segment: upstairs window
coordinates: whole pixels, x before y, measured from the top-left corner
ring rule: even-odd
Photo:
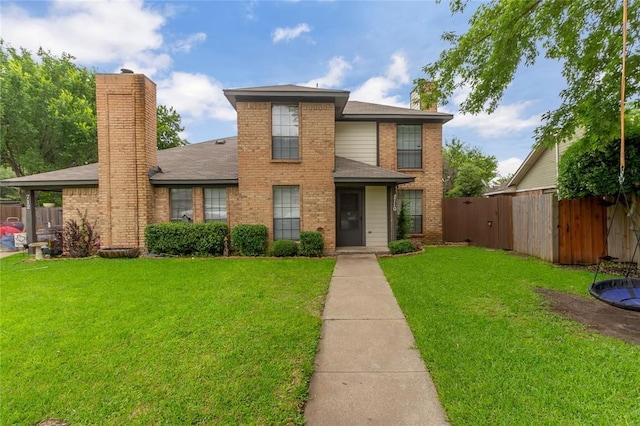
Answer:
[[[192,188],[172,188],[170,191],[170,198],[171,220],[173,222],[177,222],[181,221],[192,222],[193,218]]]
[[[206,222],[218,222],[227,223],[227,218],[226,193],[226,188],[204,188],[204,214]]]
[[[299,159],[298,116],[298,106],[290,105],[272,105],[272,159],[296,160]]]
[[[418,169],[422,168],[422,125],[397,125],[397,169]]]
[[[412,220],[412,226],[408,234],[423,234],[423,229],[422,225],[423,219],[422,200],[423,190],[403,190],[401,196],[402,201],[408,204],[408,213]]]
[[[274,186],[274,224],[273,228],[274,240],[299,240],[300,230],[300,215],[299,186]]]

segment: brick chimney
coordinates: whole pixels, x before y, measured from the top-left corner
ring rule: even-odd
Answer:
[[[153,222],[154,202],[154,191],[149,179],[149,169],[157,164],[156,85],[144,75],[127,72],[122,74],[96,74],[96,92],[99,166],[99,188],[98,193],[100,213],[101,248],[131,248],[144,246],[144,231],[147,224]]]
[[[410,98],[410,108],[418,110],[425,111],[437,112],[438,108],[437,102],[431,105],[426,105],[422,98],[424,94],[429,93],[433,90],[434,86],[433,82],[427,81],[423,79],[415,79],[416,87],[411,91]]]

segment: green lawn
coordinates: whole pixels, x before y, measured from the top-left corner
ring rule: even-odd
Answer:
[[[21,254],[1,259],[0,423],[32,425],[48,418],[64,419],[72,424],[302,424],[304,404],[321,328],[320,314],[334,265],[334,259],[102,259],[51,261],[32,263],[21,262]]]
[[[417,345],[437,387],[442,402],[453,425],[640,425],[640,347],[590,332],[583,326],[549,312],[542,297],[533,291],[537,286],[586,295],[593,277],[591,273],[564,269],[530,258],[519,257],[513,254],[470,247],[446,248],[429,248],[421,255],[381,259],[380,263],[415,336]]]

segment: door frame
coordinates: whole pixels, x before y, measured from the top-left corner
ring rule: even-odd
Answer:
[[[336,229],[336,247],[361,246],[366,246],[365,233],[365,219],[366,215],[365,208],[365,187],[336,187],[336,201],[335,205]],[[360,218],[360,227],[359,244],[341,244],[340,217],[340,213],[341,203],[340,198],[341,194],[350,192],[358,193],[358,198]]]

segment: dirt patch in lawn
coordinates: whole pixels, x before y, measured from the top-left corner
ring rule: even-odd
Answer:
[[[596,299],[547,289],[540,288],[535,290],[545,296],[549,302],[550,309],[586,326],[593,331],[631,343],[640,345],[640,312],[632,311],[614,307]]]

